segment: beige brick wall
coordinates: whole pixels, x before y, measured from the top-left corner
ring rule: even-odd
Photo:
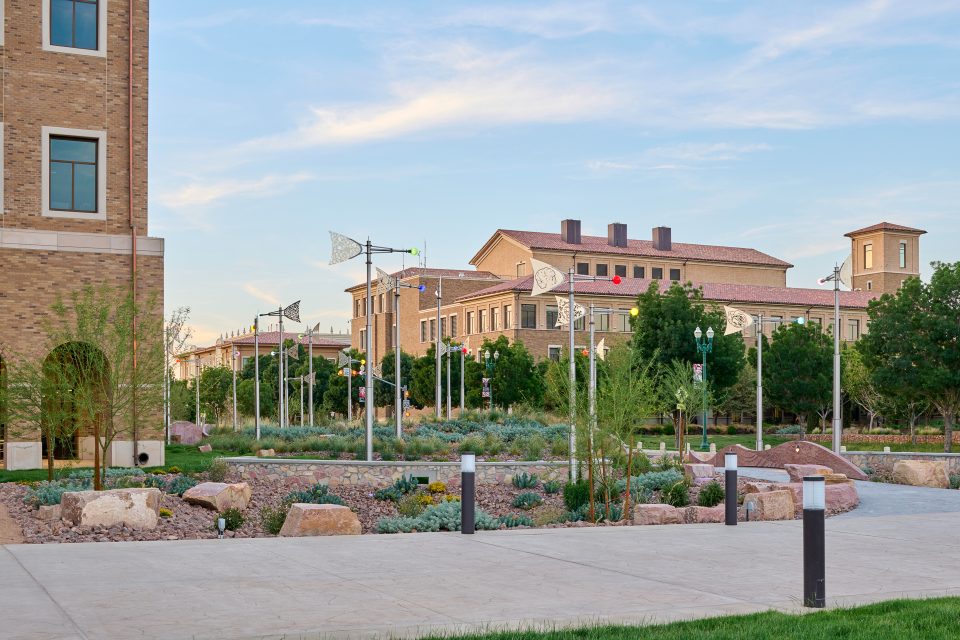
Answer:
[[[856,237],[851,240],[851,248],[853,259],[853,271],[852,284],[854,289],[870,290],[882,293],[894,293],[906,278],[920,274],[919,235],[885,231],[877,231]],[[873,254],[873,267],[868,269],[865,264],[865,245],[871,245]],[[906,267],[900,268],[899,253],[901,241],[906,243]]]

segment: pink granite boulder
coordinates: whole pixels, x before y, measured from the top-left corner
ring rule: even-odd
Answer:
[[[693,506],[688,508],[688,521],[692,523],[721,523],[725,522],[725,505],[721,504],[714,507]]]
[[[634,509],[634,524],[645,525],[680,524],[683,520],[681,510],[670,505],[662,504],[637,504]]]
[[[232,508],[242,510],[246,509],[251,499],[252,491],[249,485],[244,482],[233,484],[205,482],[188,489],[183,495],[183,499],[190,504],[195,504],[219,512]]]
[[[826,476],[833,473],[832,469],[823,465],[811,464],[784,464],[783,468],[788,474],[789,478],[789,482],[802,482],[803,477],[817,475]]]
[[[712,464],[692,463],[688,463],[683,465],[685,475],[695,484],[705,484],[714,480],[715,469]]]

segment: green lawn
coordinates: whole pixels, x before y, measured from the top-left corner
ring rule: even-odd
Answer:
[[[794,615],[772,612],[739,616],[731,616],[651,626],[603,626],[544,632],[510,632],[457,636],[464,639],[505,640],[739,640],[766,638],[782,640],[826,640],[834,638],[849,640],[960,638],[960,598],[942,598],[926,600],[893,600],[863,607]],[[437,639],[451,636],[432,636]]]

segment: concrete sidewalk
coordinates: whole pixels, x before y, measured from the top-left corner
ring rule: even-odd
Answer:
[[[799,521],[719,525],[688,525],[481,532],[473,536],[451,533],[323,538],[55,545],[10,545],[0,549],[0,636],[6,639],[251,638],[367,637],[539,625],[577,625],[600,621],[636,623],[775,609],[797,611],[802,590],[801,526]],[[891,598],[960,595],[960,513],[935,513],[918,515],[827,520],[827,593],[831,605],[864,603]]]

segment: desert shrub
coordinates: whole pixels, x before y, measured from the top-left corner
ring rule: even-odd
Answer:
[[[147,477],[143,481],[143,486],[147,488],[156,488],[165,493],[168,484],[166,478],[152,475]]]
[[[543,488],[545,493],[549,495],[555,494],[559,493],[562,488],[561,482],[555,480],[551,480],[543,483]]]
[[[164,475],[168,472],[162,468],[158,468],[153,470],[150,472],[152,475]]]
[[[72,479],[74,480],[46,481],[38,482],[30,488],[24,498],[24,502],[34,507],[57,505],[61,503],[63,493],[68,492],[89,490],[91,487],[90,481],[83,479]]]
[[[737,435],[737,430],[736,426],[731,424],[727,426],[726,431],[728,435]]]
[[[623,509],[621,504],[613,502],[609,503],[600,502],[596,502],[594,506],[594,523],[607,521],[607,511],[609,506],[610,517],[608,521],[613,522],[621,520],[623,516]],[[567,520],[574,522],[584,521],[589,522],[589,504],[584,504],[577,509],[572,511],[567,514]]]
[[[568,438],[564,437],[556,437],[551,440],[550,445],[550,451],[553,456],[558,457],[564,457],[569,455],[569,445]]]
[[[226,462],[220,458],[212,461],[207,469],[207,476],[211,482],[225,482],[229,468]]]
[[[384,518],[377,522],[377,533],[395,533],[417,531],[421,532],[434,531],[459,531],[461,524],[461,506],[459,502],[445,502],[438,505],[429,506],[419,517],[406,517]],[[499,520],[483,511],[478,509],[475,513],[475,527],[479,530],[490,530],[499,528],[500,524]]]
[[[528,460],[538,460],[542,458],[543,450],[547,446],[547,442],[542,435],[536,433],[524,438],[521,442],[524,457]]]
[[[558,507],[545,506],[533,512],[532,516],[535,526],[543,526],[551,524],[558,524],[567,521],[567,513],[565,509]]]
[[[929,426],[917,429],[916,432],[919,435],[941,435],[943,432],[941,428]]]
[[[143,488],[147,479],[153,479],[146,476],[123,476],[115,478],[108,479],[105,488],[112,489],[139,488]]]
[[[478,456],[484,455],[486,449],[485,445],[485,441],[478,436],[471,436],[463,439],[458,446],[458,451],[461,453],[472,453]]]
[[[563,491],[564,502],[568,510],[572,512],[576,510],[583,505],[589,503],[589,485],[583,478],[575,483],[568,483],[564,486]]]
[[[418,498],[421,496],[413,495],[408,495],[401,498],[397,503],[397,510],[400,516],[416,518],[425,510],[425,506]]]
[[[520,489],[531,489],[536,487],[539,482],[538,477],[534,474],[528,474],[525,472],[513,476],[512,481],[513,486]]]
[[[542,503],[542,499],[539,494],[532,492],[525,492],[516,496],[512,502],[512,506],[526,510],[532,509]]]
[[[417,491],[419,487],[417,480],[411,475],[402,477],[396,481],[391,486],[377,490],[374,494],[374,497],[379,500],[390,500],[395,502],[399,501],[402,496]]]
[[[244,517],[241,511],[235,508],[229,508],[218,514],[218,518],[223,518],[225,522],[225,530],[235,531],[244,525]],[[214,526],[218,531],[218,525],[215,519]]]
[[[631,493],[631,501],[636,504],[649,503],[652,497],[652,490],[642,479],[642,477],[631,477]],[[619,496],[626,492],[626,478],[617,480],[616,485]]]
[[[260,511],[261,524],[266,532],[272,535],[278,535],[282,528],[288,512],[288,508],[284,503],[275,507],[264,506]]]
[[[664,471],[675,470],[682,471],[682,463],[679,457],[675,457],[668,455],[664,455],[659,457],[655,466],[655,470],[660,471]]]
[[[619,500],[625,486],[619,486],[623,483],[618,482],[611,477],[604,479],[599,478],[595,480],[595,499],[600,499],[614,501]]]
[[[533,519],[526,515],[514,514],[500,515],[498,519],[500,524],[505,526],[508,528],[513,528],[521,526],[531,527],[535,525]]]
[[[427,489],[430,493],[445,493],[447,488],[445,483],[439,481],[435,481],[428,484]]]
[[[459,502],[461,500],[460,496],[448,494],[444,496],[444,500],[447,502],[451,502],[455,501]]]
[[[652,468],[652,464],[646,454],[639,452],[635,452],[630,462],[631,468],[631,475],[634,476],[649,472]],[[626,467],[626,463],[623,468],[625,471]]]
[[[790,425],[777,429],[775,433],[778,435],[802,435],[804,432],[803,427],[799,425]]]
[[[173,511],[167,508],[160,508],[159,511],[159,516],[162,518],[169,518],[173,516]]]
[[[181,469],[177,466],[170,466],[166,471],[167,474],[179,474],[181,473]]]
[[[950,476],[950,487],[953,489],[960,489],[960,474],[954,474]]]
[[[283,502],[288,505],[296,503],[345,505],[344,501],[338,496],[329,492],[328,486],[324,484],[318,483],[307,489],[294,491],[290,493],[284,498]]]
[[[703,486],[700,491],[698,497],[698,505],[705,507],[714,507],[724,501],[725,497],[725,492],[723,487],[716,481],[712,481]]]
[[[688,486],[685,480],[681,480],[672,485],[662,493],[661,499],[663,503],[676,507],[683,507],[688,506],[690,502]]]
[[[147,474],[142,469],[136,468],[107,468],[104,472],[104,479],[111,479],[125,477],[141,477]],[[87,479],[92,480],[93,476],[93,468],[74,469],[66,476],[70,479]]]
[[[676,468],[672,468],[662,471],[653,471],[637,476],[636,481],[638,486],[644,487],[651,491],[657,491],[673,485],[683,478],[682,472]],[[631,484],[633,487],[633,479],[631,479]]]
[[[198,484],[196,480],[190,477],[181,475],[173,479],[167,486],[166,493],[173,495],[181,496],[189,489]]]

